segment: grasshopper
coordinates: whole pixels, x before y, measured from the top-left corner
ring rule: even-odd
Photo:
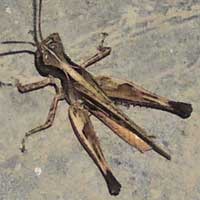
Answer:
[[[105,158],[101,149],[99,140],[96,134],[90,119],[91,115],[95,116],[123,140],[137,149],[142,152],[153,150],[170,161],[170,155],[155,143],[145,130],[140,127],[117,107],[116,103],[121,104],[146,107],[163,110],[177,115],[182,118],[187,118],[191,115],[192,109],[191,104],[173,101],[150,92],[139,86],[131,82],[120,80],[105,76],[94,76],[86,70],[86,68],[101,60],[110,54],[112,48],[104,46],[104,41],[107,34],[104,33],[97,53],[80,65],[73,62],[65,52],[61,39],[58,33],[53,33],[44,39],[42,34],[41,25],[41,20],[42,0],[33,0],[33,32],[34,42],[18,41],[9,41],[1,42],[1,44],[29,44],[36,48],[35,52],[28,50],[6,52],[0,54],[0,56],[14,55],[23,53],[33,55],[35,59],[35,66],[39,74],[44,77],[41,81],[22,85],[18,80],[16,85],[20,93],[24,93],[43,88],[47,86],[53,86],[55,89],[55,95],[52,103],[45,123],[27,132],[22,140],[21,149],[22,153],[26,150],[25,145],[27,138],[39,132],[52,126],[59,101],[65,100],[69,105],[68,113],[72,128],[78,139],[86,151],[96,164],[103,176],[107,184],[110,195],[118,195],[120,191],[121,185],[113,174]],[[59,83],[55,80],[60,79]]]

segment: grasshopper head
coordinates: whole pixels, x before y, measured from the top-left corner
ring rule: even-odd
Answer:
[[[64,61],[64,48],[61,41],[60,37],[58,33],[54,33],[50,35],[47,38],[41,42],[36,53],[37,56],[41,59],[43,64],[49,66],[49,65],[57,67],[59,65],[60,61]]]

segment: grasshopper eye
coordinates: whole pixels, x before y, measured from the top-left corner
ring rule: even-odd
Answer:
[[[43,61],[43,64],[46,65],[51,66],[55,66],[55,68],[58,64],[59,63],[57,59],[51,52],[45,51],[42,56],[44,57],[42,57]]]
[[[57,46],[56,45],[55,43],[51,43],[50,45],[49,43],[49,48],[53,50],[55,50]]]
[[[44,52],[43,54],[43,58],[45,63],[49,60],[49,56],[47,52]]]

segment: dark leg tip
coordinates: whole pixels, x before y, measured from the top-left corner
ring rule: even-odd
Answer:
[[[26,151],[26,149],[24,148],[20,148],[21,153],[25,153]]]
[[[111,195],[115,195],[115,196],[119,194],[121,187],[121,185],[116,179],[110,171],[107,171],[107,175],[106,173],[105,178],[108,188],[109,192]]]
[[[25,153],[27,151],[25,147],[26,146],[24,146],[20,147],[20,149],[21,153]]]
[[[172,106],[173,109],[175,114],[176,114],[182,118],[184,119],[190,117],[191,114],[193,110],[192,105],[187,103],[179,102],[169,101],[169,105]]]
[[[21,144],[20,150],[23,154],[24,153],[27,151],[25,147],[25,138],[23,138]]]

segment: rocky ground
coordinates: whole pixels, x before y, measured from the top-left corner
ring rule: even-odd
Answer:
[[[172,155],[172,161],[167,161],[152,151],[142,155],[120,139],[98,121],[93,119],[94,124],[99,136],[106,158],[111,166],[114,173],[122,185],[121,193],[116,197],[110,197],[105,182],[97,168],[79,143],[70,126],[67,112],[68,106],[65,102],[60,103],[55,121],[54,126],[30,139],[27,143],[28,152],[22,154],[19,149],[21,140],[27,130],[31,129],[45,121],[54,93],[53,89],[47,88],[26,94],[20,94],[14,86],[0,86],[0,199],[5,200],[93,200],[119,199],[124,200],[155,200],[200,199],[200,155],[200,127],[199,123],[200,115],[200,108],[199,104],[200,94],[200,2],[193,0],[166,0],[162,1],[136,0],[56,0],[44,0],[42,24],[45,37],[52,32],[59,32],[66,51],[73,60],[79,63],[94,54],[101,38],[100,33],[106,31],[109,35],[105,44],[112,47],[112,54],[107,58],[91,67],[89,71],[96,75],[108,75],[136,82],[146,88],[156,93],[178,101],[191,102],[194,110],[190,118],[184,120],[174,115],[156,110],[136,107],[128,109],[121,107],[131,118],[150,133],[157,137],[156,141],[162,145]],[[0,0],[0,41],[9,40],[32,40],[32,9],[31,0]],[[15,84],[15,79],[19,79],[23,83],[27,83],[41,79],[34,66],[33,57],[28,55],[0,57],[0,82]],[[10,50],[31,49],[29,45],[0,45],[0,53]]]

